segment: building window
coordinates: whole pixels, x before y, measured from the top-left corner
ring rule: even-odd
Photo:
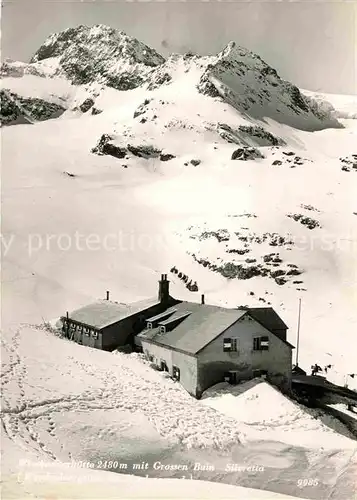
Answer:
[[[82,334],[83,328],[83,326],[82,325],[78,325],[78,333]]]
[[[86,327],[84,327],[84,331],[85,335],[89,336],[90,334],[90,328]]]
[[[92,332],[93,338],[97,339],[98,337],[98,332],[94,330]]]
[[[159,332],[161,333],[165,333],[166,331],[166,327],[163,325],[162,324],[159,328]]]
[[[231,349],[231,338],[225,338],[223,342],[223,351],[226,352],[230,351]]]
[[[180,380],[180,369],[178,367],[174,366],[173,367],[173,378],[178,381]]]
[[[147,322],[147,327],[148,329],[152,329],[153,325],[152,326],[152,322]]]
[[[223,351],[226,352],[237,352],[238,350],[238,338],[225,338],[223,342]]]
[[[253,340],[253,349],[254,351],[269,350],[269,337],[267,336],[264,336],[260,337],[255,337]]]
[[[163,360],[161,360],[160,363],[160,368],[162,371],[166,371],[166,372],[170,371],[168,369],[168,367],[165,361]]]

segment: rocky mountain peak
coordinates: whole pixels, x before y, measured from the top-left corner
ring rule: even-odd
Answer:
[[[122,31],[99,24],[91,27],[82,25],[49,36],[31,59],[31,63],[36,63],[51,58],[57,58],[57,67],[54,74],[68,77],[75,84],[85,84],[97,81],[120,90],[126,90],[137,87],[144,81],[146,74],[156,67],[164,63],[165,59],[153,49]]]
[[[306,130],[317,130],[326,126],[339,127],[340,125],[328,111],[324,111],[311,99],[301,94],[300,90],[294,85],[280,77],[275,69],[265,62],[261,57],[231,41],[217,56],[207,58],[206,67],[197,86],[199,92],[214,97],[222,99],[242,113],[247,114],[255,119],[262,120],[269,118],[288,125]]]

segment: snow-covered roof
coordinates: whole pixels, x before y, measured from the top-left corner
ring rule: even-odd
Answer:
[[[83,307],[74,311],[69,314],[69,318],[75,321],[101,329],[103,328],[151,307],[158,304],[158,297],[154,297],[129,304],[121,303],[105,300],[98,301]]]
[[[249,312],[252,317],[262,324],[267,328],[272,331],[276,330],[287,329],[288,327],[283,321],[273,308],[269,307],[252,307],[254,308],[249,308]]]
[[[173,313],[168,320],[171,322],[177,320],[186,313],[189,314],[174,329],[164,334],[160,334],[157,328],[143,332],[140,337],[154,340],[161,343],[166,346],[178,349],[194,355],[230,326],[243,316],[247,312],[243,310],[225,308],[204,304],[185,302],[181,302],[168,310],[169,312],[172,308]]]
[[[231,309],[205,304],[186,302],[182,302],[170,308],[165,313],[173,312],[167,320],[160,322],[156,328],[146,330],[138,335],[142,339],[152,340],[168,347],[174,348],[192,354],[197,353],[242,317],[246,314],[251,314],[251,309]],[[263,308],[257,308],[261,314],[259,317],[262,325],[274,334],[274,332],[268,326],[285,325],[272,308],[266,308],[267,310],[264,315]],[[159,329],[160,325],[168,326],[173,323],[174,324],[177,319],[178,325],[171,329],[167,328],[168,331],[161,333]],[[291,344],[279,337],[284,343],[293,348]]]

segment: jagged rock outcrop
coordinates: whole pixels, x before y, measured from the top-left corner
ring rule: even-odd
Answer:
[[[162,161],[168,161],[176,157],[169,153],[163,153],[162,150],[150,145],[142,144],[144,145],[136,145],[128,144],[125,146],[119,146],[114,143],[115,138],[108,134],[103,134],[94,148],[92,148],[91,152],[98,155],[109,155],[120,159],[124,158],[131,153],[134,156],[145,159],[158,158]]]
[[[132,153],[135,156],[148,159],[149,158],[155,158],[160,156],[161,152],[161,150],[154,147],[155,146],[147,145],[141,145],[137,146],[128,144],[127,147],[128,151]]]
[[[342,165],[341,168],[342,171],[350,172],[353,171],[357,172],[357,154],[352,154],[352,155],[344,157],[339,158]]]
[[[166,60],[153,49],[134,38],[127,35],[123,32],[103,25],[97,25],[90,27],[81,25],[52,35],[41,46],[31,59],[31,64],[50,58],[57,58],[58,62],[55,74],[65,76],[74,84],[85,84],[97,81],[119,90],[127,90],[140,86],[145,80],[146,74]]]
[[[79,107],[80,111],[84,113],[85,113],[94,106],[95,103],[93,99],[92,98],[88,98],[83,101],[83,102]]]
[[[175,155],[168,153],[161,153],[160,156],[160,160],[163,161],[169,161],[175,158]]]
[[[264,158],[264,156],[258,149],[251,147],[243,147],[235,150],[232,154],[231,159],[234,160],[241,160],[245,161],[250,160],[260,159]]]
[[[33,64],[29,64],[17,61],[13,61],[7,58],[1,65],[0,70],[0,76],[5,77],[20,78],[27,74],[35,76],[44,77],[46,76],[42,69]]]
[[[258,146],[262,147],[267,146],[278,146],[285,145],[285,142],[280,138],[275,137],[274,135],[260,126],[248,126],[242,125],[235,128],[223,123],[218,123],[218,132],[220,136],[228,142],[247,146]]]
[[[203,73],[197,86],[199,92],[212,97],[219,97],[242,113],[247,114],[256,119],[263,119],[267,117],[294,127],[306,130],[317,130],[329,127],[343,127],[337,120],[330,109],[321,109],[312,98],[304,96],[297,87],[290,83],[281,79],[276,70],[263,61],[259,56],[242,47],[237,46],[234,42],[230,42],[217,56],[211,57]]]
[[[92,148],[91,152],[98,155],[109,155],[119,159],[125,158],[127,152],[126,148],[117,146],[112,143],[113,137],[107,134],[103,134],[97,144],[94,148]]]
[[[0,99],[1,103],[0,120],[2,125],[11,125],[25,123],[32,123],[38,121],[42,121],[58,117],[65,111],[65,108],[57,104],[45,101],[45,100],[37,98],[26,98],[4,89],[0,90]]]
[[[302,214],[287,214],[287,217],[292,218],[294,221],[299,222],[310,230],[321,227],[319,221],[310,217],[308,217]]]

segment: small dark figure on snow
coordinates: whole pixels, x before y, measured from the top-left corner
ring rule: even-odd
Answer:
[[[319,372],[322,372],[322,368],[318,365],[315,363],[316,364],[311,366],[312,371],[311,375],[315,375]]]
[[[181,272],[179,272],[178,275],[179,278],[182,279],[182,275],[183,276]]]

